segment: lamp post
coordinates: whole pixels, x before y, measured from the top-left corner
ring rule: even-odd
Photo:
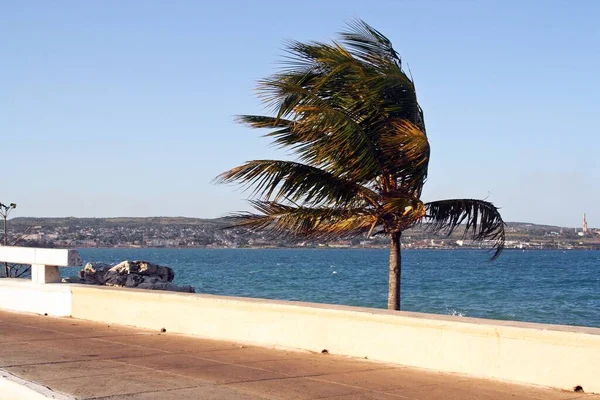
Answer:
[[[3,246],[7,246],[8,242],[7,229],[7,219],[11,211],[16,208],[16,203],[10,203],[8,206],[0,202],[0,216],[2,216],[4,224],[4,233]],[[8,264],[6,261],[4,264],[5,272],[5,276],[9,278],[9,271]]]

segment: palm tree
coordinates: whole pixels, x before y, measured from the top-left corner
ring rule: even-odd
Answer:
[[[265,136],[273,139],[274,146],[287,149],[297,157],[296,161],[270,160],[253,160],[217,176],[218,183],[239,182],[254,188],[252,204],[256,212],[234,213],[235,225],[279,235],[327,239],[363,235],[386,234],[390,239],[388,308],[400,310],[401,244],[402,231],[420,223],[430,232],[450,234],[461,226],[465,236],[477,240],[491,240],[496,251],[492,258],[497,258],[504,246],[504,223],[496,207],[487,201],[469,199],[447,200],[424,203],[420,198],[427,175],[430,151],[422,110],[417,101],[414,82],[402,69],[401,59],[387,38],[364,22],[359,20],[349,24],[349,29],[341,34],[341,39],[330,44],[315,42],[304,43],[293,41],[288,44],[284,64],[280,72],[259,82],[258,89],[262,101],[274,111],[272,116],[242,115],[239,121],[252,127],[271,129]]]

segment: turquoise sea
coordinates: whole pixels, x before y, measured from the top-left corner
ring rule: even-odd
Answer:
[[[402,310],[486,318],[600,327],[600,251],[507,250],[494,262],[489,262],[490,252],[476,250],[403,250]],[[388,251],[383,249],[79,249],[85,262],[93,261],[115,263],[128,259],[140,259],[172,267],[176,274],[175,283],[193,285],[199,293],[352,305],[366,307],[385,308],[387,303],[387,277]],[[78,268],[63,268],[63,275],[77,275]]]

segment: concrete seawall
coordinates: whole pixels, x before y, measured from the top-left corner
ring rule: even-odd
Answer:
[[[474,376],[519,382],[570,390],[579,384],[587,392],[600,392],[600,329],[479,319],[341,306],[140,290],[63,284],[36,285],[31,283],[0,280],[0,308],[64,316],[68,314],[75,318],[106,323],[127,325],[158,330],[164,327],[167,331],[210,338],[315,351],[326,349],[332,353],[442,371],[463,373]]]

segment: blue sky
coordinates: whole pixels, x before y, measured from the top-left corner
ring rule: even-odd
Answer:
[[[599,160],[600,93],[600,2],[590,1],[331,1],[276,2],[266,1],[124,1],[65,1],[49,2],[0,1],[0,139],[3,167],[0,201],[19,203],[14,216],[170,216],[215,217],[246,208],[247,195],[235,187],[210,183],[217,174],[250,159],[282,157],[256,131],[234,124],[233,115],[265,112],[254,92],[256,80],[276,72],[286,39],[329,41],[353,18],[362,18],[389,37],[411,70],[425,115],[432,151],[429,179],[423,196],[427,200],[459,197],[486,198],[501,208],[505,220],[579,226],[582,212],[587,212],[590,226],[600,227],[600,164]]]

